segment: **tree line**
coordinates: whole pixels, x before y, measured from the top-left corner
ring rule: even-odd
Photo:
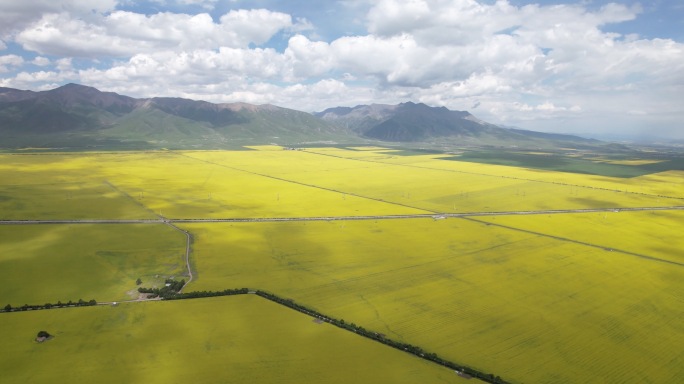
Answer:
[[[97,301],[94,299],[87,301],[82,300],[84,299],[80,299],[76,302],[69,300],[66,304],[59,301],[56,303],[48,303],[37,305],[33,305],[25,304],[22,306],[14,307],[8,303],[2,310],[2,312],[14,312],[32,310],[37,310],[58,308],[75,307],[93,306],[97,305]]]
[[[295,302],[291,299],[286,299],[270,293],[258,290],[255,293],[261,297],[314,317],[322,321],[329,323],[338,327],[358,334],[389,346],[412,354],[423,359],[431,361],[454,370],[460,374],[474,377],[489,383],[500,384],[509,384],[509,382],[493,374],[485,373],[467,366],[455,363],[440,357],[435,353],[430,353],[425,351],[420,347],[390,339],[382,334],[368,330],[361,326],[352,323],[348,323],[341,319],[332,318]]]
[[[227,296],[232,295],[245,294],[249,293],[249,288],[232,289],[228,289],[220,291],[198,291],[183,293],[179,292],[185,284],[185,280],[178,281],[171,279],[165,279],[165,286],[161,288],[146,288],[142,287],[138,288],[138,292],[149,294],[151,298],[161,297],[164,300],[171,300],[188,299],[206,297]]]
[[[418,357],[441,365],[456,371],[459,375],[473,377],[492,384],[511,384],[495,374],[488,374],[467,366],[455,363],[440,357],[435,353],[428,352],[417,346],[393,340],[380,333],[375,332],[353,323],[348,323],[341,319],[336,319],[325,315],[317,311],[297,303],[293,300],[280,297],[271,293],[259,290],[251,291],[247,288],[233,289],[227,289],[220,291],[197,291],[185,293],[179,292],[185,284],[185,280],[177,281],[168,278],[164,287],[160,288],[138,288],[138,292],[151,294],[164,300],[176,300],[247,294],[252,292],[261,297],[336,326],[384,344],[393,348],[410,353]],[[26,305],[15,308],[8,304],[2,312],[11,312],[41,309],[47,309],[67,307],[92,306],[98,304],[94,299],[87,302],[81,299],[77,302],[70,301],[65,304],[60,302],[53,304],[47,303],[43,305]]]
[[[170,300],[189,299],[207,297],[225,296],[246,294],[250,293],[248,288],[241,288],[239,289],[228,289],[220,291],[196,291],[184,293],[179,293],[168,298],[163,298],[166,300]]]

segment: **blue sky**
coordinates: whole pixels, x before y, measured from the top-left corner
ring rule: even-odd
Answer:
[[[544,131],[576,133],[586,135],[614,134],[684,138],[682,97],[684,93],[684,3],[676,0],[630,1],[581,0],[577,1],[477,0],[350,0],[340,1],[212,0],[75,0],[70,1],[36,0],[25,2],[0,2],[0,86],[44,91],[72,81],[136,97],[175,96],[218,102],[268,103],[306,111],[316,111],[335,106],[412,101],[468,111],[491,123]]]

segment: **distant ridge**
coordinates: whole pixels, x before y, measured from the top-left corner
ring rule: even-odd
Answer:
[[[55,89],[38,92],[4,88],[0,88],[0,133],[3,147],[43,146],[76,148],[81,147],[166,148],[231,148],[249,144],[277,142],[284,144],[324,141],[351,141],[353,133],[330,124],[307,113],[269,105],[255,105],[244,103],[232,103],[216,104],[210,102],[170,97],[159,97],[138,99],[111,92],[101,92],[95,88],[76,84],[67,84]]]
[[[319,143],[396,143],[407,146],[446,149],[461,146],[498,146],[530,148],[575,146],[594,146],[602,142],[569,135],[552,134],[501,127],[479,120],[467,111],[453,111],[443,107],[431,107],[422,103],[407,102],[395,105],[377,104],[330,108],[318,113],[312,114],[267,104],[229,103],[216,104],[205,101],[171,97],[134,98],[111,92],[104,92],[92,87],[71,83],[51,90],[39,92],[0,87],[0,147],[7,148],[42,147],[79,149],[84,148],[144,149],[151,148],[190,148],[205,149],[240,148],[245,145],[271,143],[286,145],[307,145]]]
[[[406,102],[396,105],[377,104],[330,108],[314,114],[322,119],[337,125],[354,131],[364,137],[383,141],[415,143],[439,140],[447,142],[477,143],[486,144],[534,144],[534,141],[548,145],[548,141],[569,142],[588,144],[600,143],[596,140],[592,140],[570,135],[563,135],[504,128],[480,120],[466,111],[455,111],[442,107],[431,107],[421,103]]]

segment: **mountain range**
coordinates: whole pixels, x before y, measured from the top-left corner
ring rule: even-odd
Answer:
[[[187,99],[159,97],[138,99],[109,92],[102,92],[94,88],[75,84],[68,84],[52,90],[37,92],[0,87],[0,135],[3,147],[15,147],[118,148],[237,148],[243,145],[274,142],[288,144],[310,141],[336,141],[349,139],[350,135],[347,130],[334,126],[307,113],[270,105],[254,105],[243,103],[218,104]]]
[[[313,114],[266,104],[229,103],[217,104],[201,101],[171,97],[134,98],[75,84],[68,84],[55,89],[37,92],[0,87],[0,147],[9,148],[35,147],[140,149],[155,148],[235,148],[251,144],[276,143],[286,145],[297,145],[321,143],[402,143],[412,146],[469,145],[495,145],[533,147],[566,146],[570,143],[578,145],[594,145],[599,142],[573,136],[552,134],[504,128],[479,120],[468,112],[408,102],[396,105],[377,104],[332,108]]]
[[[382,104],[362,105],[351,108],[345,107],[331,108],[313,115],[339,126],[350,129],[363,137],[384,141],[411,143],[423,143],[436,142],[456,144],[474,143],[498,145],[516,145],[529,146],[540,145],[547,146],[551,143],[563,144],[569,142],[582,145],[598,144],[598,141],[570,135],[544,133],[511,128],[503,128],[478,119],[467,111],[455,111],[442,107],[431,107],[421,103],[406,102],[398,105],[386,105]]]

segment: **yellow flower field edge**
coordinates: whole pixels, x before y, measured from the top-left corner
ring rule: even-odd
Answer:
[[[495,384],[509,384],[511,383],[493,374],[487,374],[478,370],[446,360],[417,346],[393,340],[380,333],[375,332],[353,323],[347,323],[342,319],[336,319],[297,303],[290,299],[286,299],[271,293],[260,290],[252,290],[248,288],[232,289],[226,289],[222,291],[199,291],[182,293],[175,290],[182,288],[184,281],[170,285],[171,289],[157,289],[139,288],[140,292],[151,293],[154,297],[158,297],[162,300],[176,300],[193,299],[209,297],[227,296],[253,294],[275,303],[313,317],[319,320],[378,342],[390,347],[409,353],[420,358],[440,365],[453,370],[460,376],[466,378],[476,378],[485,382]],[[94,299],[87,302],[81,300],[77,303],[60,304],[30,305],[25,305],[21,307],[12,307],[8,305],[0,311],[6,313],[33,310],[42,310],[61,308],[101,305],[107,305],[111,303],[97,303]]]
[[[253,295],[239,295],[228,297],[211,297],[200,300],[151,301],[56,311],[34,311],[0,314],[0,339],[4,340],[0,353],[0,382],[44,384],[63,383],[88,383],[109,384],[132,383],[158,384],[183,383],[221,384],[232,383],[269,384],[338,384],[361,383],[392,384],[439,383],[466,383],[466,379],[443,367],[372,341]],[[36,341],[36,332],[44,330],[55,337],[43,343]],[[467,384],[483,383],[472,378]]]

